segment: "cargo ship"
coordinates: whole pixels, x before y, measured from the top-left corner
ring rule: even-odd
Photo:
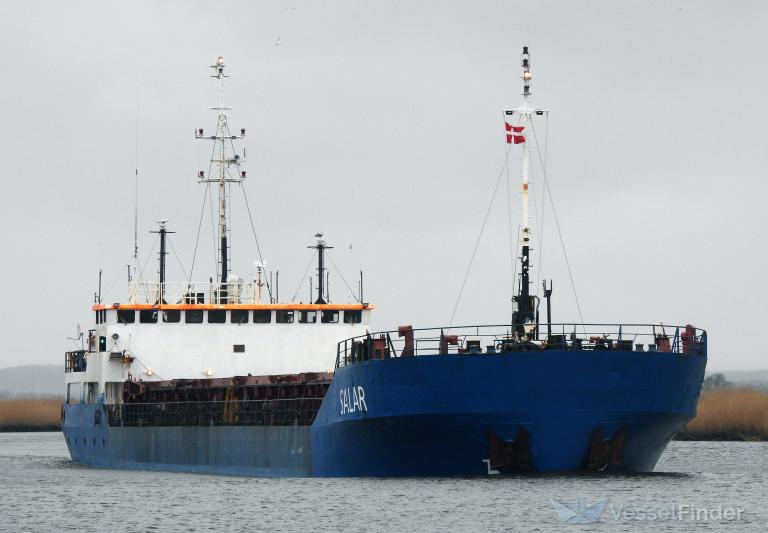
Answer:
[[[328,289],[328,245],[320,233],[313,244],[317,284],[310,303],[280,302],[278,288],[261,263],[248,281],[231,274],[227,204],[232,186],[242,187],[246,176],[233,144],[246,133],[231,134],[223,96],[224,60],[220,56],[212,67],[219,89],[216,132],[211,136],[195,129],[195,137],[214,143],[209,172],[199,171],[197,180],[218,191],[217,277],[203,283],[165,281],[168,224],[162,220],[157,231],[160,247],[158,281],[130,281],[126,302],[105,303],[97,293],[92,307],[96,323],[83,338],[83,347],[65,353],[66,400],[62,412],[62,429],[73,461],[89,466],[257,476],[462,476],[556,471],[607,470],[651,472],[670,439],[694,416],[707,360],[707,332],[690,325],[553,323],[551,317],[551,285],[544,284],[541,298],[532,291],[529,203],[530,144],[527,129],[535,118],[549,112],[530,106],[531,82],[530,56],[526,46],[522,54],[523,105],[504,114],[508,152],[519,149],[522,162],[522,219],[519,232],[519,265],[511,319],[498,324],[415,328],[409,325],[373,334],[368,330],[374,306],[364,300],[361,277],[358,294],[351,303],[332,303]],[[539,306],[546,302],[546,320],[540,320]]]

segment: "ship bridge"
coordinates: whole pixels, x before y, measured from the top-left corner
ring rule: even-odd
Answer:
[[[333,349],[339,339],[364,334],[368,329],[373,305],[368,303],[262,303],[258,297],[258,284],[240,283],[235,291],[229,282],[226,304],[219,296],[222,292],[220,283],[182,285],[139,283],[133,285],[128,303],[93,304],[96,327],[89,331],[85,349],[66,353],[67,383],[84,383],[83,390],[68,394],[81,395],[84,401],[93,401],[100,391],[105,393],[108,403],[118,403],[124,380],[131,379],[150,381],[169,379],[200,379],[252,375],[269,375],[327,371],[333,368],[336,356]],[[194,291],[194,298],[186,298],[190,288]],[[165,301],[154,297],[163,292]]]

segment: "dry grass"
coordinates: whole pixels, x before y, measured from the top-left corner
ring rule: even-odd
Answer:
[[[768,393],[749,389],[719,389],[702,392],[698,406],[697,415],[677,438],[689,440],[768,440]],[[58,398],[45,398],[41,399],[22,399],[0,400],[0,431],[57,429],[60,423],[62,400]]]
[[[698,405],[697,415],[686,427],[680,438],[692,440],[768,440],[768,393],[749,389],[719,389],[702,392]]]
[[[34,430],[51,429],[60,427],[62,400],[57,398],[46,398],[44,399],[16,399],[0,401],[0,430]]]

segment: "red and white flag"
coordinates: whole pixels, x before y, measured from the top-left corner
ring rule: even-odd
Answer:
[[[506,122],[505,121],[506,132],[507,130],[506,139],[507,144],[519,144],[525,142],[525,137],[522,135],[515,135],[522,133],[524,129],[524,126],[515,126]]]

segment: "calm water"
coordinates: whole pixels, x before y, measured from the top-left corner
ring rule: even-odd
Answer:
[[[261,479],[93,469],[71,463],[61,433],[0,433],[0,531],[305,531],[330,530],[361,531],[663,531],[699,530],[768,531],[768,443],[672,443],[653,475],[613,476],[593,475],[452,479]],[[562,522],[550,499],[576,507],[576,502],[605,504],[597,522],[576,525]],[[699,521],[691,518],[687,507],[681,520],[662,515],[677,505],[695,506]],[[717,515],[718,510],[743,508],[740,519],[726,520]]]

